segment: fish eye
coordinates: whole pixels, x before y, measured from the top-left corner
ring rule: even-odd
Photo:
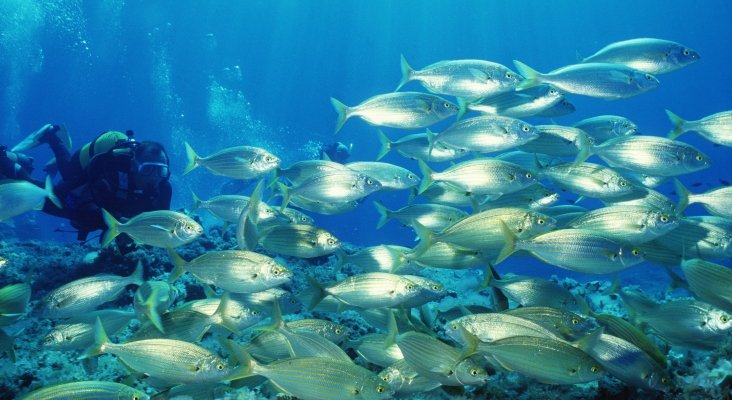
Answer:
[[[381,385],[377,385],[376,390],[379,393],[383,393],[385,390],[385,388]]]
[[[695,157],[697,161],[702,161],[703,159],[704,158],[700,155],[698,155]]]
[[[367,179],[367,184],[371,185],[372,184],[374,183],[372,179]]]
[[[666,216],[664,215],[660,217],[661,222],[668,222],[669,220],[670,219]]]
[[[627,182],[623,180],[622,179],[619,183],[619,185],[623,187],[627,186]]]
[[[132,400],[139,400],[140,398],[139,396],[135,395],[133,395],[132,398]]]
[[[478,375],[479,371],[476,369],[474,368],[469,371],[470,375],[474,376]]]
[[[569,374],[571,375],[575,375],[577,373],[577,369],[573,368],[569,368],[571,369],[568,369]],[[591,367],[594,368],[596,367]]]
[[[683,54],[688,56],[689,54],[690,56],[690,51],[688,49],[684,49],[683,52]]]
[[[259,314],[259,311],[256,310],[252,310],[251,313],[254,317],[255,316]]]
[[[339,328],[335,328],[334,331],[337,334],[339,334],[343,331]]]
[[[354,395],[358,395],[360,393],[358,389],[352,389],[351,392]]]
[[[591,372],[595,373],[599,372],[599,368],[596,366],[592,366],[590,369]]]
[[[195,366],[194,369],[195,372],[197,372],[201,370],[201,367],[199,366]]]
[[[537,222],[539,225],[543,225],[545,222],[545,220],[540,218],[540,219],[537,220]]]
[[[529,132],[530,130],[530,128],[529,127],[524,125],[522,128],[523,131],[525,132]]]
[[[433,285],[432,284],[432,289],[434,290],[438,290],[440,289],[440,285],[435,285],[437,284]]]
[[[532,173],[528,172],[525,174],[526,178],[531,178],[533,177]]]
[[[510,72],[506,72],[505,77],[509,79],[513,78],[513,74]]]
[[[553,95],[558,94],[558,91],[554,89],[550,89],[549,94]]]
[[[647,80],[653,80],[653,76],[649,74],[645,74],[647,75],[645,76]]]
[[[380,378],[384,381],[387,382],[389,381],[389,377],[386,375],[385,375]],[[377,386],[377,392],[381,391],[379,390],[383,391],[383,388],[381,386]]]
[[[663,384],[667,384],[669,383],[669,379],[666,377],[662,377],[660,381]]]
[[[637,249],[632,249],[631,253],[636,256],[640,255],[640,251]]]
[[[407,284],[406,287],[409,291],[410,290],[414,288],[414,285],[410,283],[411,284]]]
[[[251,276],[252,279],[256,279],[258,276],[258,274],[257,273],[253,273]]]
[[[447,372],[447,376],[452,376],[454,373],[454,371],[452,370],[448,370]]]
[[[571,323],[575,325],[579,323],[579,319],[575,318],[572,318],[571,321]]]
[[[721,317],[720,315],[720,320],[725,323],[729,321],[729,317],[726,315],[722,315]]]
[[[336,241],[335,240],[331,238],[332,239],[328,239],[327,242],[330,245],[332,245],[336,243]]]
[[[273,274],[276,275],[278,275],[282,272],[278,269],[274,269],[276,270],[273,270]]]
[[[456,330],[458,329],[458,325],[456,324],[452,324],[450,327],[451,330]]]
[[[224,369],[224,365],[222,364],[217,364],[216,367],[218,370],[222,370]]]

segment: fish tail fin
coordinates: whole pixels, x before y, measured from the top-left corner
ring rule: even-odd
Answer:
[[[110,213],[107,210],[103,209],[102,210],[103,219],[108,228],[103,234],[102,247],[108,246],[120,233],[119,226],[120,228],[120,222]]]
[[[402,76],[400,81],[395,91],[399,91],[403,85],[410,81],[414,70],[408,63],[406,59],[402,53],[400,56],[400,67]]]
[[[421,158],[418,162],[420,170],[423,176],[418,190],[418,194],[422,194],[426,189],[434,183],[432,176],[433,172],[430,168]]]
[[[290,193],[290,188],[283,183],[281,182],[277,182],[277,184],[276,188],[282,197],[282,200],[281,204],[280,209],[281,212],[286,208],[289,203],[291,194]]]
[[[192,213],[201,207],[202,203],[202,202],[198,196],[191,190],[191,193],[193,198],[194,204],[191,210],[190,209],[190,213]]]
[[[426,252],[435,241],[433,233],[426,227],[415,220],[413,223],[413,227],[419,239],[419,243],[412,250],[409,254],[409,258],[414,259],[420,256]]]
[[[104,349],[106,345],[110,342],[110,340],[99,317],[97,317],[95,323],[94,338],[94,342],[79,359],[84,359],[96,356],[100,354],[104,353]]]
[[[342,103],[336,99],[331,97],[331,103],[338,115],[336,124],[335,133],[337,133],[342,127],[348,118],[349,116],[349,107]]]
[[[581,164],[587,160],[592,154],[592,145],[591,141],[586,133],[582,132],[578,135],[576,145],[580,149],[573,163],[575,165]]]
[[[168,253],[172,263],[174,267],[169,276],[168,280],[171,284],[177,280],[185,271],[185,266],[187,263],[175,250],[171,248],[167,248]]]
[[[600,339],[601,335],[604,334],[604,327],[600,326],[599,328],[573,342],[570,342],[574,347],[586,352],[590,349],[594,348],[597,344]]]
[[[229,292],[225,292],[220,299],[220,302],[217,308],[212,317],[218,321],[217,324],[222,327],[234,334],[237,335],[240,333],[236,325],[228,316],[226,312],[231,302],[230,296]]]
[[[513,60],[514,64],[518,71],[525,79],[519,83],[516,87],[518,91],[527,89],[538,85],[541,83],[540,78],[541,74],[537,71],[525,64],[517,60]]]
[[[469,103],[463,98],[461,97],[457,97],[458,112],[456,117],[456,121],[459,121],[465,114],[468,110],[467,108]]]
[[[378,201],[372,201],[375,207],[380,216],[376,226],[377,230],[384,226],[388,221],[390,217],[391,210],[387,209],[383,204]]]
[[[144,282],[144,267],[141,260],[138,260],[135,270],[128,276],[129,281],[130,279],[130,284],[135,284],[133,285],[139,286],[143,284]]]
[[[377,132],[381,147],[376,159],[378,161],[388,154],[391,149],[392,143],[388,137],[379,129],[377,129]]]
[[[46,196],[51,202],[59,208],[63,208],[62,204],[56,195],[54,194],[53,189],[53,183],[50,175],[47,175],[45,181],[45,188],[44,188]]]
[[[161,318],[156,308],[157,305],[156,300],[159,291],[158,287],[154,287],[149,296],[143,304],[144,310],[144,314],[147,318],[160,333],[165,334],[165,333]]]
[[[281,306],[280,308],[279,302],[275,301],[273,304],[271,316],[271,321],[269,324],[265,325],[255,328],[255,330],[269,331],[273,331],[288,330],[285,322],[282,317]]]
[[[308,309],[311,310],[315,308],[322,300],[327,294],[322,284],[312,277],[306,274],[305,276],[308,281],[313,289],[313,293]]]
[[[384,340],[384,350],[396,344],[396,340],[398,335],[398,325],[394,311],[390,311],[389,316],[388,327],[386,336]]]
[[[347,255],[343,249],[339,248],[336,253],[337,264],[335,265],[335,269],[336,273],[340,272],[342,268],[347,262]]]
[[[432,153],[432,152],[434,148],[436,137],[437,135],[427,128],[425,132],[427,140],[428,140],[428,150],[427,155],[428,153],[428,159],[431,159]]]
[[[182,175],[186,175],[198,166],[198,161],[200,157],[196,154],[192,147],[186,142],[184,143],[187,157],[187,164],[182,174]]]
[[[676,191],[679,197],[679,202],[676,208],[676,213],[680,214],[687,208],[690,203],[690,196],[692,195],[687,188],[683,185],[679,179],[674,178],[674,183]]]
[[[668,139],[674,139],[678,137],[685,132],[684,125],[686,121],[674,113],[667,109],[665,111],[667,115],[673,124],[674,126],[668,135]]]
[[[239,366],[233,370],[231,374],[224,379],[226,381],[232,381],[249,377],[255,375],[254,369],[259,365],[244,348],[242,345],[233,340],[220,338],[220,342],[223,348],[227,349],[234,357],[238,362]]]
[[[505,240],[505,244],[498,256],[495,263],[496,265],[504,260],[509,256],[516,251],[516,247],[517,237],[508,227],[502,220],[500,223],[501,231],[503,235]]]
[[[484,272],[484,279],[480,287],[482,289],[484,289],[493,286],[498,279],[498,274],[493,265],[489,262],[487,262]]]

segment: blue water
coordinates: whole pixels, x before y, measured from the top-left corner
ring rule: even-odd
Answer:
[[[732,5],[727,1],[427,1],[423,0],[315,1],[142,1],[2,0],[0,4],[0,106],[1,143],[12,144],[45,123],[65,123],[72,135],[76,148],[103,131],[133,129],[138,138],[162,141],[171,153],[173,171],[182,171],[185,161],[182,141],[188,141],[202,156],[225,147],[245,144],[265,147],[282,158],[284,164],[315,157],[317,145],[338,140],[355,145],[351,161],[375,159],[379,146],[375,128],[357,119],[349,120],[336,137],[333,133],[336,115],[329,102],[330,96],[352,106],[371,96],[394,90],[400,78],[399,59],[401,53],[417,69],[440,60],[475,58],[498,62],[513,68],[512,60],[518,59],[543,72],[576,62],[578,55],[586,56],[615,41],[638,37],[654,37],[677,41],[700,52],[702,61],[660,77],[660,88],[630,99],[607,101],[571,95],[578,112],[554,120],[567,125],[598,114],[621,114],[636,122],[645,134],[665,136],[671,126],[663,110],[667,108],[690,120],[732,108]],[[386,243],[413,245],[413,233],[392,221],[379,231],[374,228],[378,217],[369,200],[380,200],[392,209],[407,205],[408,192],[372,195],[356,211],[336,216],[316,216],[316,222],[343,240],[359,245]],[[731,181],[729,148],[716,147],[692,132],[681,137],[714,158],[715,166],[705,172],[682,177],[682,181],[696,192],[720,185],[720,179]],[[217,194],[217,186],[224,182],[199,169],[184,177],[173,174],[173,208],[191,207],[190,189],[203,198]],[[75,235],[52,232],[66,221],[37,215],[16,221],[20,237],[71,241]],[[30,152],[36,157],[36,177],[50,153],[45,147]],[[383,161],[397,163],[418,172],[416,163],[391,153]],[[384,130],[394,140],[408,133],[393,129]],[[423,90],[414,81],[404,90]],[[688,214],[702,213],[703,209],[691,207]],[[660,189],[668,194],[672,189],[668,183]],[[548,274],[564,271],[543,267]],[[538,124],[548,120],[528,119]]]

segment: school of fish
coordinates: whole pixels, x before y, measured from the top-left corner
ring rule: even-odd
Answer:
[[[718,145],[732,147],[732,111],[724,111],[696,120],[685,120],[668,110],[671,126],[668,137],[641,135],[635,123],[621,116],[601,115],[568,125],[534,125],[517,118],[549,118],[574,112],[571,95],[613,100],[639,95],[660,85],[657,77],[699,61],[696,51],[669,40],[641,38],[612,43],[578,63],[542,73],[517,60],[512,68],[485,60],[447,60],[416,70],[401,58],[402,79],[394,92],[375,95],[352,107],[331,98],[337,115],[336,132],[352,117],[372,124],[382,147],[375,160],[342,164],[327,160],[303,160],[286,167],[266,149],[246,146],[231,147],[201,158],[187,143],[188,163],[184,175],[199,167],[214,175],[260,181],[250,195],[221,195],[202,200],[194,194],[191,213],[206,210],[226,226],[235,225],[238,248],[207,252],[187,261],[175,250],[204,235],[204,228],[189,214],[173,211],[146,212],[122,223],[106,212],[105,246],[121,233],[141,244],[167,249],[173,269],[166,280],[144,281],[141,265],[130,276],[100,275],[75,280],[53,290],[43,301],[42,314],[56,323],[42,343],[49,348],[78,353],[80,360],[110,353],[148,383],[146,392],[121,383],[90,381],[50,385],[25,395],[23,399],[104,398],[174,398],[211,398],[242,385],[259,385],[266,379],[279,392],[305,400],[405,398],[445,386],[481,386],[489,382],[494,371],[512,371],[543,384],[564,385],[590,382],[609,376],[637,389],[670,392],[678,385],[658,342],[707,352],[732,333],[732,269],[717,263],[732,258],[732,188],[724,186],[701,193],[691,193],[675,177],[705,170],[714,160],[677,137],[691,131]],[[635,290],[616,288],[630,319],[602,313],[557,283],[538,277],[509,274],[501,277],[494,267],[519,251],[552,266],[589,274],[612,274],[647,262],[683,272],[674,281],[695,296],[660,303]],[[334,215],[367,206],[363,199],[376,191],[403,191],[411,193],[402,208],[392,210],[374,201],[380,217],[376,229],[394,220],[413,229],[420,242],[411,248],[386,243],[349,252],[335,235],[317,226],[317,214]],[[450,283],[428,278],[430,269],[484,269],[483,291],[492,298],[492,310],[462,311],[438,318],[427,305],[455,293]],[[360,272],[335,281],[320,281],[306,272],[307,290],[294,294],[281,289],[296,276],[276,255],[306,259],[330,256]],[[0,221],[43,206],[45,199],[56,201],[49,184],[43,189],[21,182],[0,183]],[[353,310],[369,323],[374,333],[351,339],[345,327],[324,319],[284,320],[282,316],[298,312],[300,302],[323,315]],[[0,327],[8,327],[24,316],[32,291],[27,282],[0,287]],[[188,272],[206,291],[205,299],[179,298],[173,283]],[[129,309],[105,309],[100,306],[119,297],[130,284],[138,287]],[[417,162],[420,173],[379,160],[392,152]],[[119,342],[109,340],[134,318],[143,323],[133,336]],[[583,198],[600,200],[606,206],[593,209],[556,203],[567,196],[580,205]],[[672,179],[681,200],[675,202],[653,188]],[[13,338],[0,329],[0,349],[14,361]],[[683,211],[691,203],[701,203],[710,215],[686,216]],[[457,120],[439,133],[427,128],[450,117]],[[379,128],[412,130],[393,140]],[[219,337],[218,347],[202,341],[209,333]],[[426,89],[422,91],[400,91],[403,86]]]

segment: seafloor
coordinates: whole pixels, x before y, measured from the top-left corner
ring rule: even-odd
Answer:
[[[54,321],[37,316],[36,308],[50,290],[73,280],[101,273],[129,275],[140,259],[145,266],[145,280],[165,280],[172,266],[164,250],[145,247],[122,256],[113,245],[100,251],[97,243],[81,244],[14,240],[11,228],[0,225],[0,258],[8,260],[0,269],[0,286],[31,280],[32,296],[27,315],[4,330],[10,335],[15,335],[16,362],[12,364],[7,355],[0,355],[0,399],[11,399],[47,384],[84,380],[101,380],[121,382],[140,388],[152,395],[158,392],[146,380],[133,375],[112,355],[103,355],[90,362],[79,361],[79,351],[53,351],[44,349],[42,339],[52,328]],[[677,377],[678,387],[671,394],[631,388],[610,377],[584,385],[547,385],[538,383],[514,373],[492,371],[488,384],[481,387],[443,388],[403,398],[426,399],[716,399],[731,398],[730,379],[732,372],[732,343],[721,343],[715,351],[703,352],[664,347],[660,344],[663,351],[668,351],[669,369]],[[458,305],[490,305],[489,295],[479,289],[483,271],[424,269],[423,274],[447,284],[458,295],[447,297],[433,306],[445,310]],[[564,279],[559,282],[577,295],[583,295],[596,311],[625,316],[625,311],[616,295],[603,294],[611,283],[605,280],[580,283],[571,279]],[[335,256],[306,260],[276,256],[277,260],[289,266],[294,273],[293,283],[282,288],[298,293],[304,289],[304,273],[310,274],[322,281],[333,279],[335,272]],[[213,228],[193,244],[177,249],[184,258],[191,259],[205,251],[235,248],[235,241],[228,233],[222,238],[220,228]],[[364,334],[375,332],[357,313],[348,311],[338,314],[302,312],[290,315],[285,319],[316,317],[334,320],[348,327],[350,339],[357,339]],[[251,388],[215,388],[211,398],[242,399],[283,398],[265,384]],[[204,297],[202,287],[186,274],[174,284],[179,291],[178,303]],[[130,286],[125,294],[104,308],[132,309],[134,287]],[[686,293],[670,293],[649,283],[641,288],[658,301],[670,296],[685,296]],[[226,356],[211,333],[206,335],[201,344]],[[113,341],[124,341],[140,324],[134,319]],[[242,332],[240,340],[245,341],[253,332]],[[346,268],[338,274],[351,272]],[[153,398],[167,398],[164,394]]]

